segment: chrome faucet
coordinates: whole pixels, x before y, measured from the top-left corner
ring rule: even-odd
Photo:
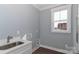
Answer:
[[[11,42],[10,41],[10,39],[14,38],[12,36],[8,36],[7,39],[7,43]]]

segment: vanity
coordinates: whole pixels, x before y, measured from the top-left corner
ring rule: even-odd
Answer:
[[[24,40],[16,38],[17,39],[13,39],[8,43],[6,43],[6,41],[0,43],[0,54],[32,54],[32,41]]]

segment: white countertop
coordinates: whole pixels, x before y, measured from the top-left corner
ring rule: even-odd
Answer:
[[[22,46],[27,44],[32,43],[32,41],[24,40],[18,38],[14,38],[13,40],[12,38],[8,44],[6,40],[0,40],[0,46],[6,45],[11,43],[19,41],[24,42],[24,44],[14,47],[13,47],[9,49],[4,50],[0,50],[0,54],[5,54],[9,52]]]

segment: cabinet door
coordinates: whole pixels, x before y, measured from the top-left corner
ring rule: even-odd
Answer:
[[[29,50],[24,51],[22,54],[32,54],[32,49],[27,49]]]
[[[15,50],[9,52],[6,54],[21,54],[25,53],[29,54],[32,53],[32,44],[31,43],[26,45],[25,45],[15,49]]]

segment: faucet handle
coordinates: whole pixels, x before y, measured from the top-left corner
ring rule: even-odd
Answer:
[[[8,36],[7,39],[12,39],[14,37],[12,36]]]
[[[13,38],[12,36],[8,36],[7,39],[7,43],[11,41],[9,40]]]

